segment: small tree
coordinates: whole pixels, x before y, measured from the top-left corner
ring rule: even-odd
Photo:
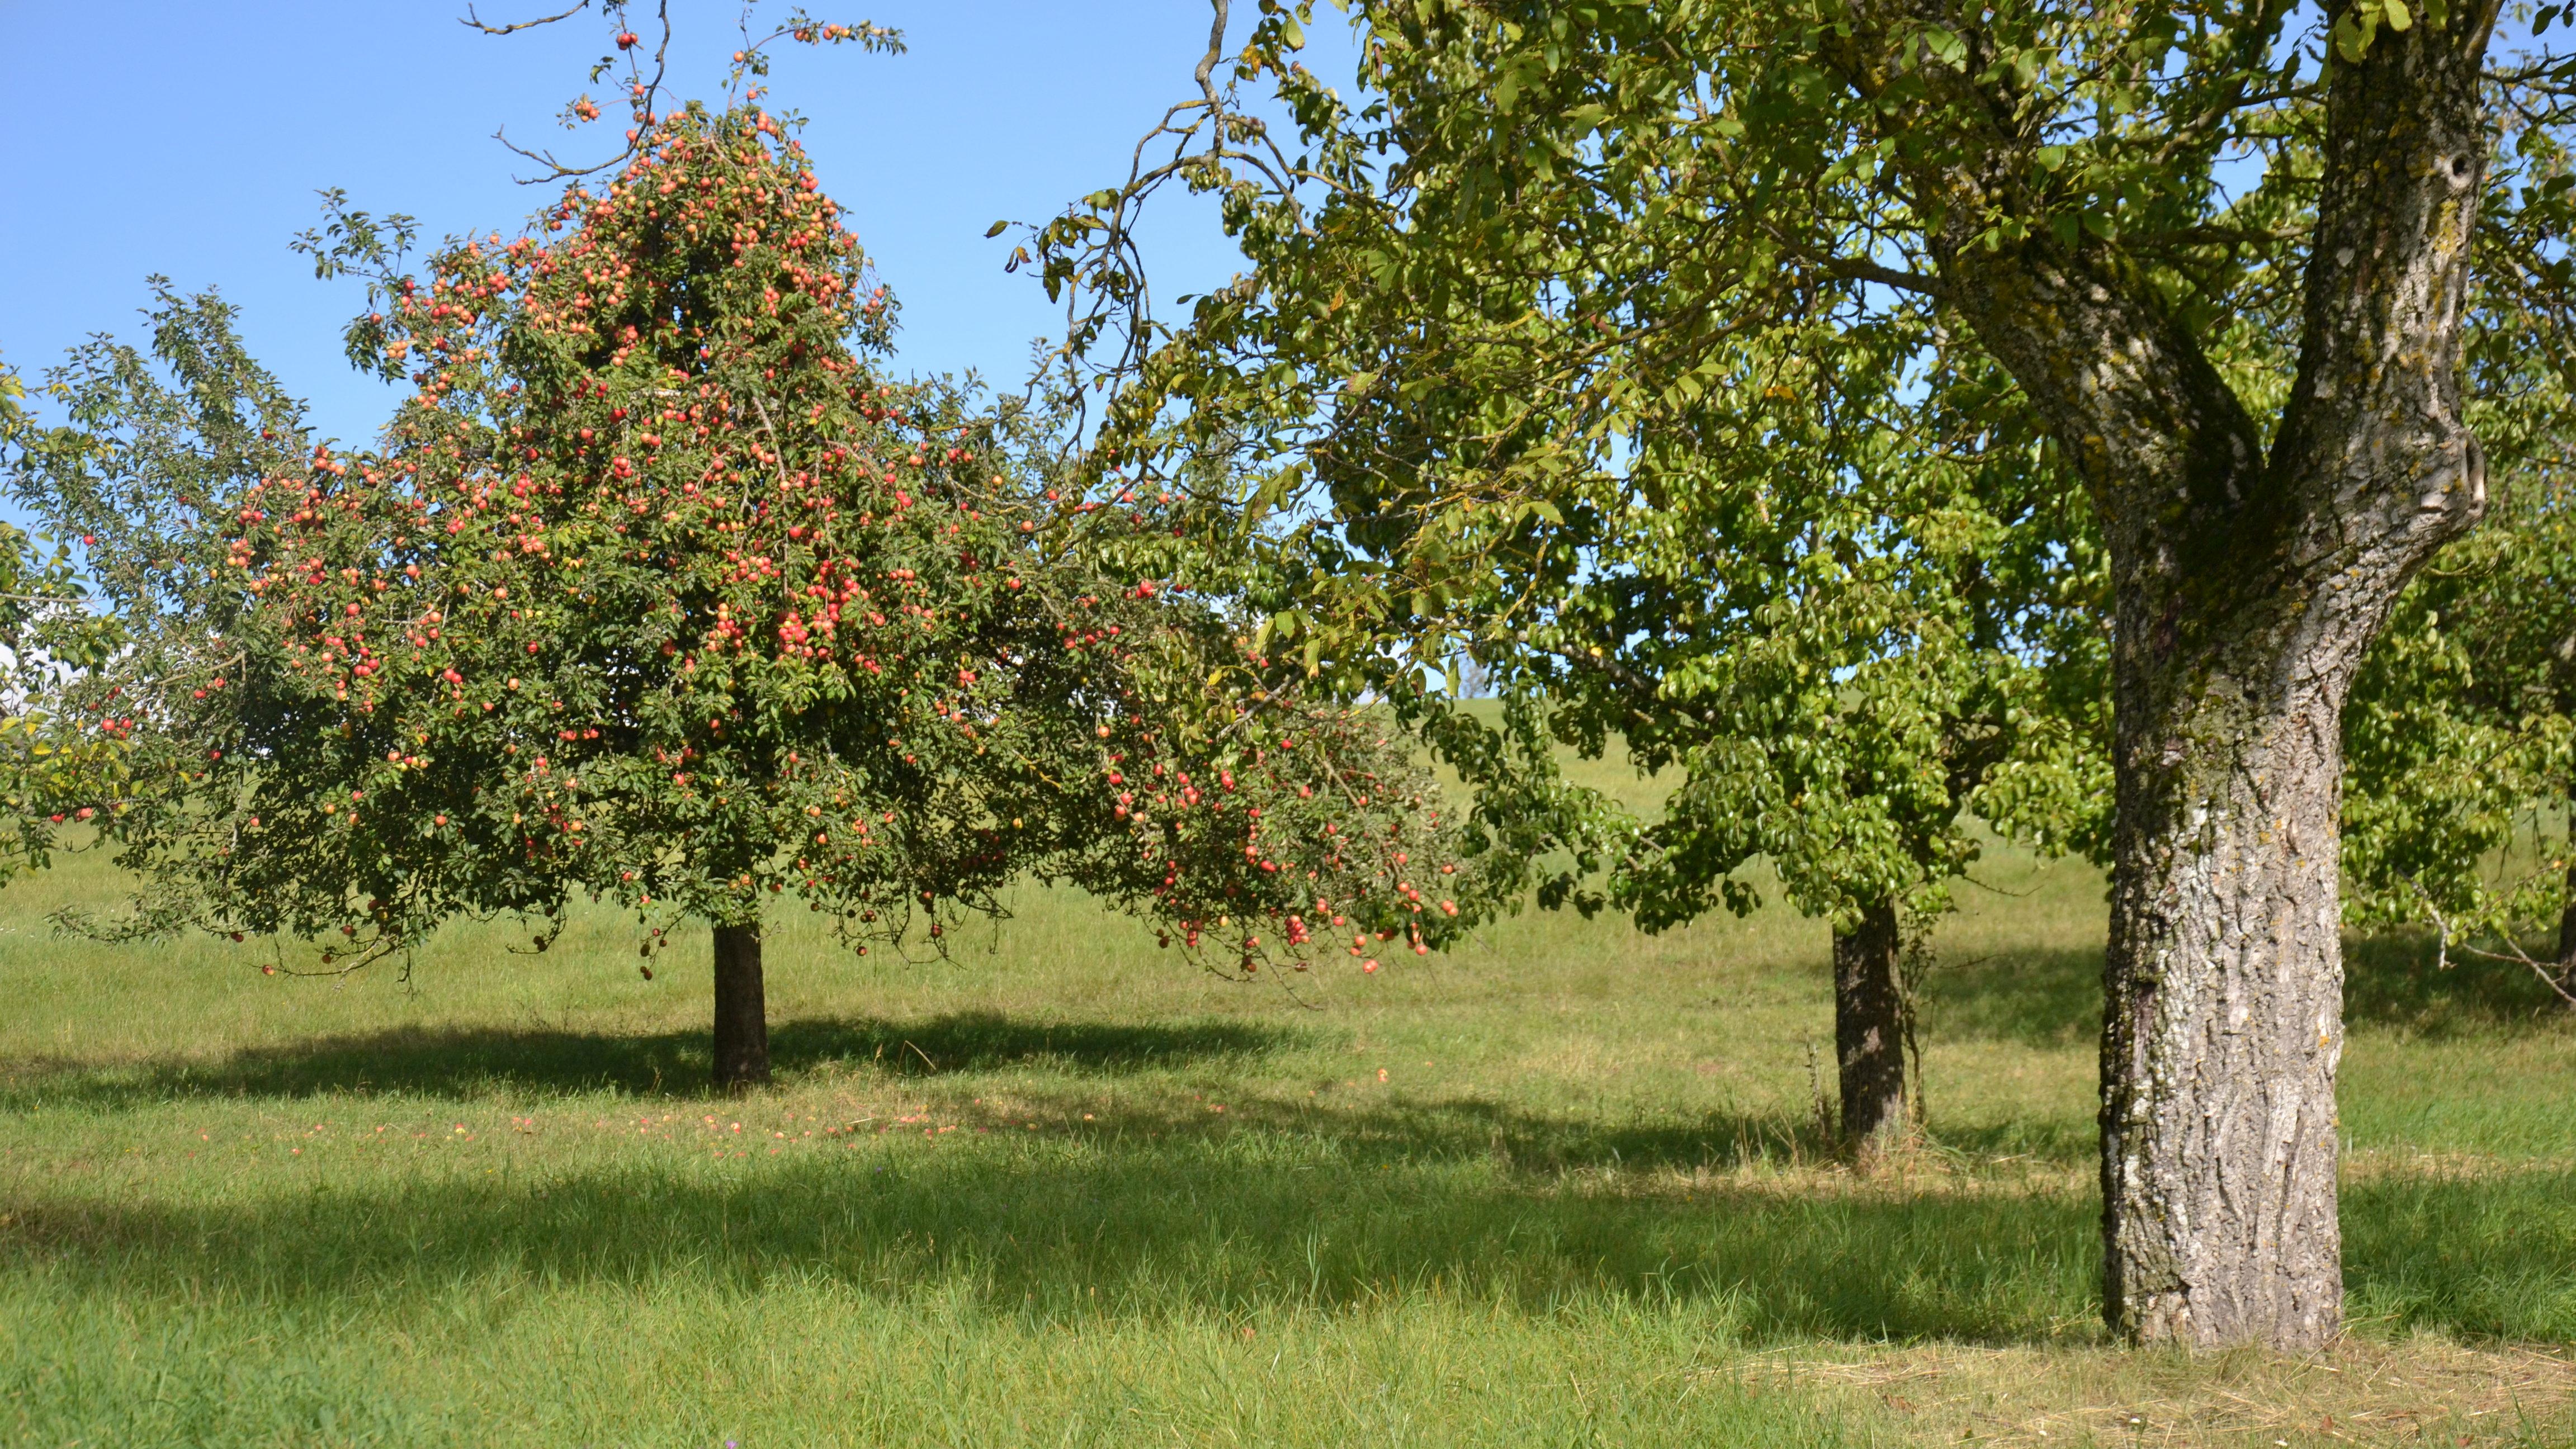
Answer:
[[[767,1075],[759,924],[770,896],[796,895],[856,945],[941,940],[1018,874],[1061,875],[1164,916],[1180,942],[1250,972],[1275,959],[1301,966],[1334,927],[1427,949],[1459,925],[1433,889],[1445,825],[1428,783],[1364,716],[1229,689],[1249,665],[1218,612],[1166,589],[1156,573],[1159,502],[1122,489],[1093,500],[1054,487],[1039,418],[878,375],[893,306],[780,122],[752,104],[662,117],[605,186],[571,185],[525,237],[451,243],[415,278],[396,265],[403,229],[343,209],[316,244],[328,269],[373,267],[376,307],[350,330],[352,355],[414,383],[375,451],[318,446],[240,352],[217,303],[165,304],[162,357],[179,373],[218,377],[182,395],[161,387],[138,356],[103,346],[61,384],[89,429],[31,457],[20,489],[63,519],[103,518],[147,496],[113,549],[128,610],[157,617],[154,648],[101,678],[135,706],[170,775],[121,809],[116,827],[146,886],[129,931],[177,926],[322,939],[321,966],[343,971],[412,947],[454,914],[517,914],[548,941],[578,894],[637,911],[647,957],[683,916],[715,927],[715,1078],[733,1088]],[[184,468],[131,440],[191,430],[226,441]]]
[[[1569,705],[1579,739],[1621,730],[1633,759],[1650,772],[1680,767],[1654,822],[1631,831],[1610,860],[1610,898],[1652,931],[1720,905],[1750,909],[1746,867],[1767,863],[1791,904],[1831,923],[1840,1124],[1846,1149],[1865,1162],[1904,1132],[1922,1091],[1907,1067],[1916,1042],[1915,989],[1906,958],[1983,852],[1978,820],[2049,850],[2098,845],[2108,815],[2102,635],[2093,622],[2101,575],[2080,500],[2024,431],[1971,429],[1947,450],[1928,445],[1943,409],[1922,407],[1902,441],[1883,425],[1852,438],[1765,409],[1736,393],[1727,426],[1779,441],[1817,430],[1769,469],[1736,471],[1751,450],[1670,439],[1632,478],[1668,501],[1657,509],[1637,494],[1631,547],[1603,550],[1596,577],[1555,611],[1567,644],[1587,634],[1602,655],[1559,644],[1539,686]],[[1762,478],[1750,517],[1724,475]],[[1735,542],[1720,563],[1705,540],[1722,532]]]

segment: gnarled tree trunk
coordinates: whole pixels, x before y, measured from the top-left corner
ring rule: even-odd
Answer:
[[[770,1080],[760,927],[753,924],[735,926],[717,925],[713,932],[714,983],[713,1080],[719,1090],[737,1093]]]
[[[2337,841],[2341,704],[2370,621],[2356,620],[2323,641],[2294,629],[2246,639],[2237,659],[2188,658],[2125,639],[2118,663],[2118,811],[2111,933],[2106,959],[2101,1121],[2107,1315],[2133,1338],[2209,1346],[2254,1342],[2293,1350],[2317,1347],[2341,1331],[2335,1082],[2342,1040]]]
[[[2101,1091],[2106,1315],[2132,1340],[2310,1350],[2341,1331],[2334,1088],[2342,1034],[2337,849],[2340,713],[2354,668],[2414,569],[2483,510],[2483,462],[2460,419],[2460,314],[2490,139],[2479,110],[2479,72],[2495,11],[2492,0],[2378,33],[2359,62],[2334,51],[2325,59],[2326,141],[2306,273],[2297,373],[2271,443],[2147,267],[2117,245],[2039,236],[1996,245],[1983,218],[2030,207],[2015,139],[1916,164],[1914,183],[1948,220],[1932,241],[1945,296],[2022,387],[2092,491],[2110,554],[2113,585],[2117,818]],[[1863,62],[1851,63],[1856,86],[1877,83]]]
[[[2324,171],[2307,275],[2299,372],[2261,472],[2211,450],[2183,472],[2178,493],[2131,497],[2112,528],[2118,611],[2115,656],[2119,800],[2102,1105],[2107,1307],[2113,1325],[2140,1339],[2314,1349],[2342,1330],[2334,1091],[2342,1037],[2338,841],[2341,711],[2353,672],[2415,568],[2484,509],[2483,459],[2460,418],[2460,315],[2488,143],[2477,94],[2487,21],[2464,5],[2448,27],[2381,33],[2360,62],[2330,60]]]
[[[1901,1141],[1907,1132],[1904,1003],[1898,974],[1901,940],[1894,905],[1882,902],[1868,907],[1851,929],[1833,932],[1837,1061],[1841,1133],[1845,1150],[1864,1169]]]

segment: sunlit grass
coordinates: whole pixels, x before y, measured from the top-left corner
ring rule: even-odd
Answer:
[[[0,1442],[32,1444],[1699,1444],[2098,1443],[2567,1442],[2576,1278],[2576,1031],[2508,972],[2431,971],[2419,942],[2357,946],[2345,1095],[2347,1252],[2356,1344],[2322,1365],[2123,1354],[2100,1343],[2091,1133],[2102,889],[2090,871],[1998,854],[1942,936],[1925,1017],[1932,1146],[1874,1181],[1834,1167],[1815,1129],[1817,1070],[1831,1080],[1823,927],[1776,911],[1647,939],[1614,924],[1534,914],[1500,922],[1460,953],[1239,986],[1204,975],[1080,899],[1035,890],[947,961],[856,960],[784,913],[769,931],[777,1088],[742,1103],[707,1096],[705,941],[684,940],[643,979],[624,923],[587,916],[546,956],[512,955],[506,928],[457,928],[413,964],[332,983],[261,974],[256,949],[205,940],[123,949],[55,938],[43,916],[116,884],[86,860],[0,896]]]

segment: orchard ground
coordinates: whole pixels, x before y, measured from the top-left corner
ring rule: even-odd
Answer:
[[[1939,940],[1924,1035],[1933,1145],[1878,1180],[1855,1181],[1827,1160],[1816,1121],[1831,1039],[1825,928],[1777,910],[1660,937],[1533,912],[1448,955],[1240,986],[1200,973],[1080,898],[1034,890],[945,963],[852,958],[785,911],[773,917],[769,988],[779,1086],[741,1102],[707,1095],[705,942],[685,940],[642,979],[628,926],[600,912],[542,957],[510,954],[507,930],[452,928],[403,983],[389,965],[339,983],[261,974],[257,949],[207,941],[129,950],[57,938],[46,913],[115,892],[113,872],[86,858],[0,892],[0,1440],[11,1445],[1241,1445],[2570,1444],[2576,1434],[2576,1030],[2528,979],[2468,963],[2435,973],[2425,941],[2356,943],[2343,1093],[2350,1341],[2320,1361],[2121,1353],[2101,1339],[2092,1119],[2102,891],[2092,871],[1998,853]]]

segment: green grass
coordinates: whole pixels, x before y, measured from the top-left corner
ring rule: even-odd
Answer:
[[[644,981],[622,924],[586,917],[549,955],[515,955],[503,929],[456,928],[415,964],[334,983],[260,974],[256,950],[208,940],[119,949],[53,936],[46,913],[116,889],[88,860],[0,893],[0,1444],[601,1444],[1889,1445],[1911,1443],[2576,1443],[2576,1034],[2527,979],[2468,965],[2433,974],[2423,942],[2357,943],[2344,1096],[2352,1346],[2319,1364],[2120,1353],[2100,1341],[2091,1122],[2102,894],[2090,871],[2000,855],[1943,936],[1926,1019],[1932,1147],[1887,1176],[1855,1182],[1820,1151],[1811,1060],[1830,1060],[1823,927],[1776,911],[1647,939],[1614,924],[1529,914],[1451,955],[1244,986],[1203,975],[1078,898],[1029,891],[1017,917],[943,963],[851,959],[803,919],[773,921],[769,954],[777,1088],[742,1103],[707,1097],[705,941],[682,941]]]

